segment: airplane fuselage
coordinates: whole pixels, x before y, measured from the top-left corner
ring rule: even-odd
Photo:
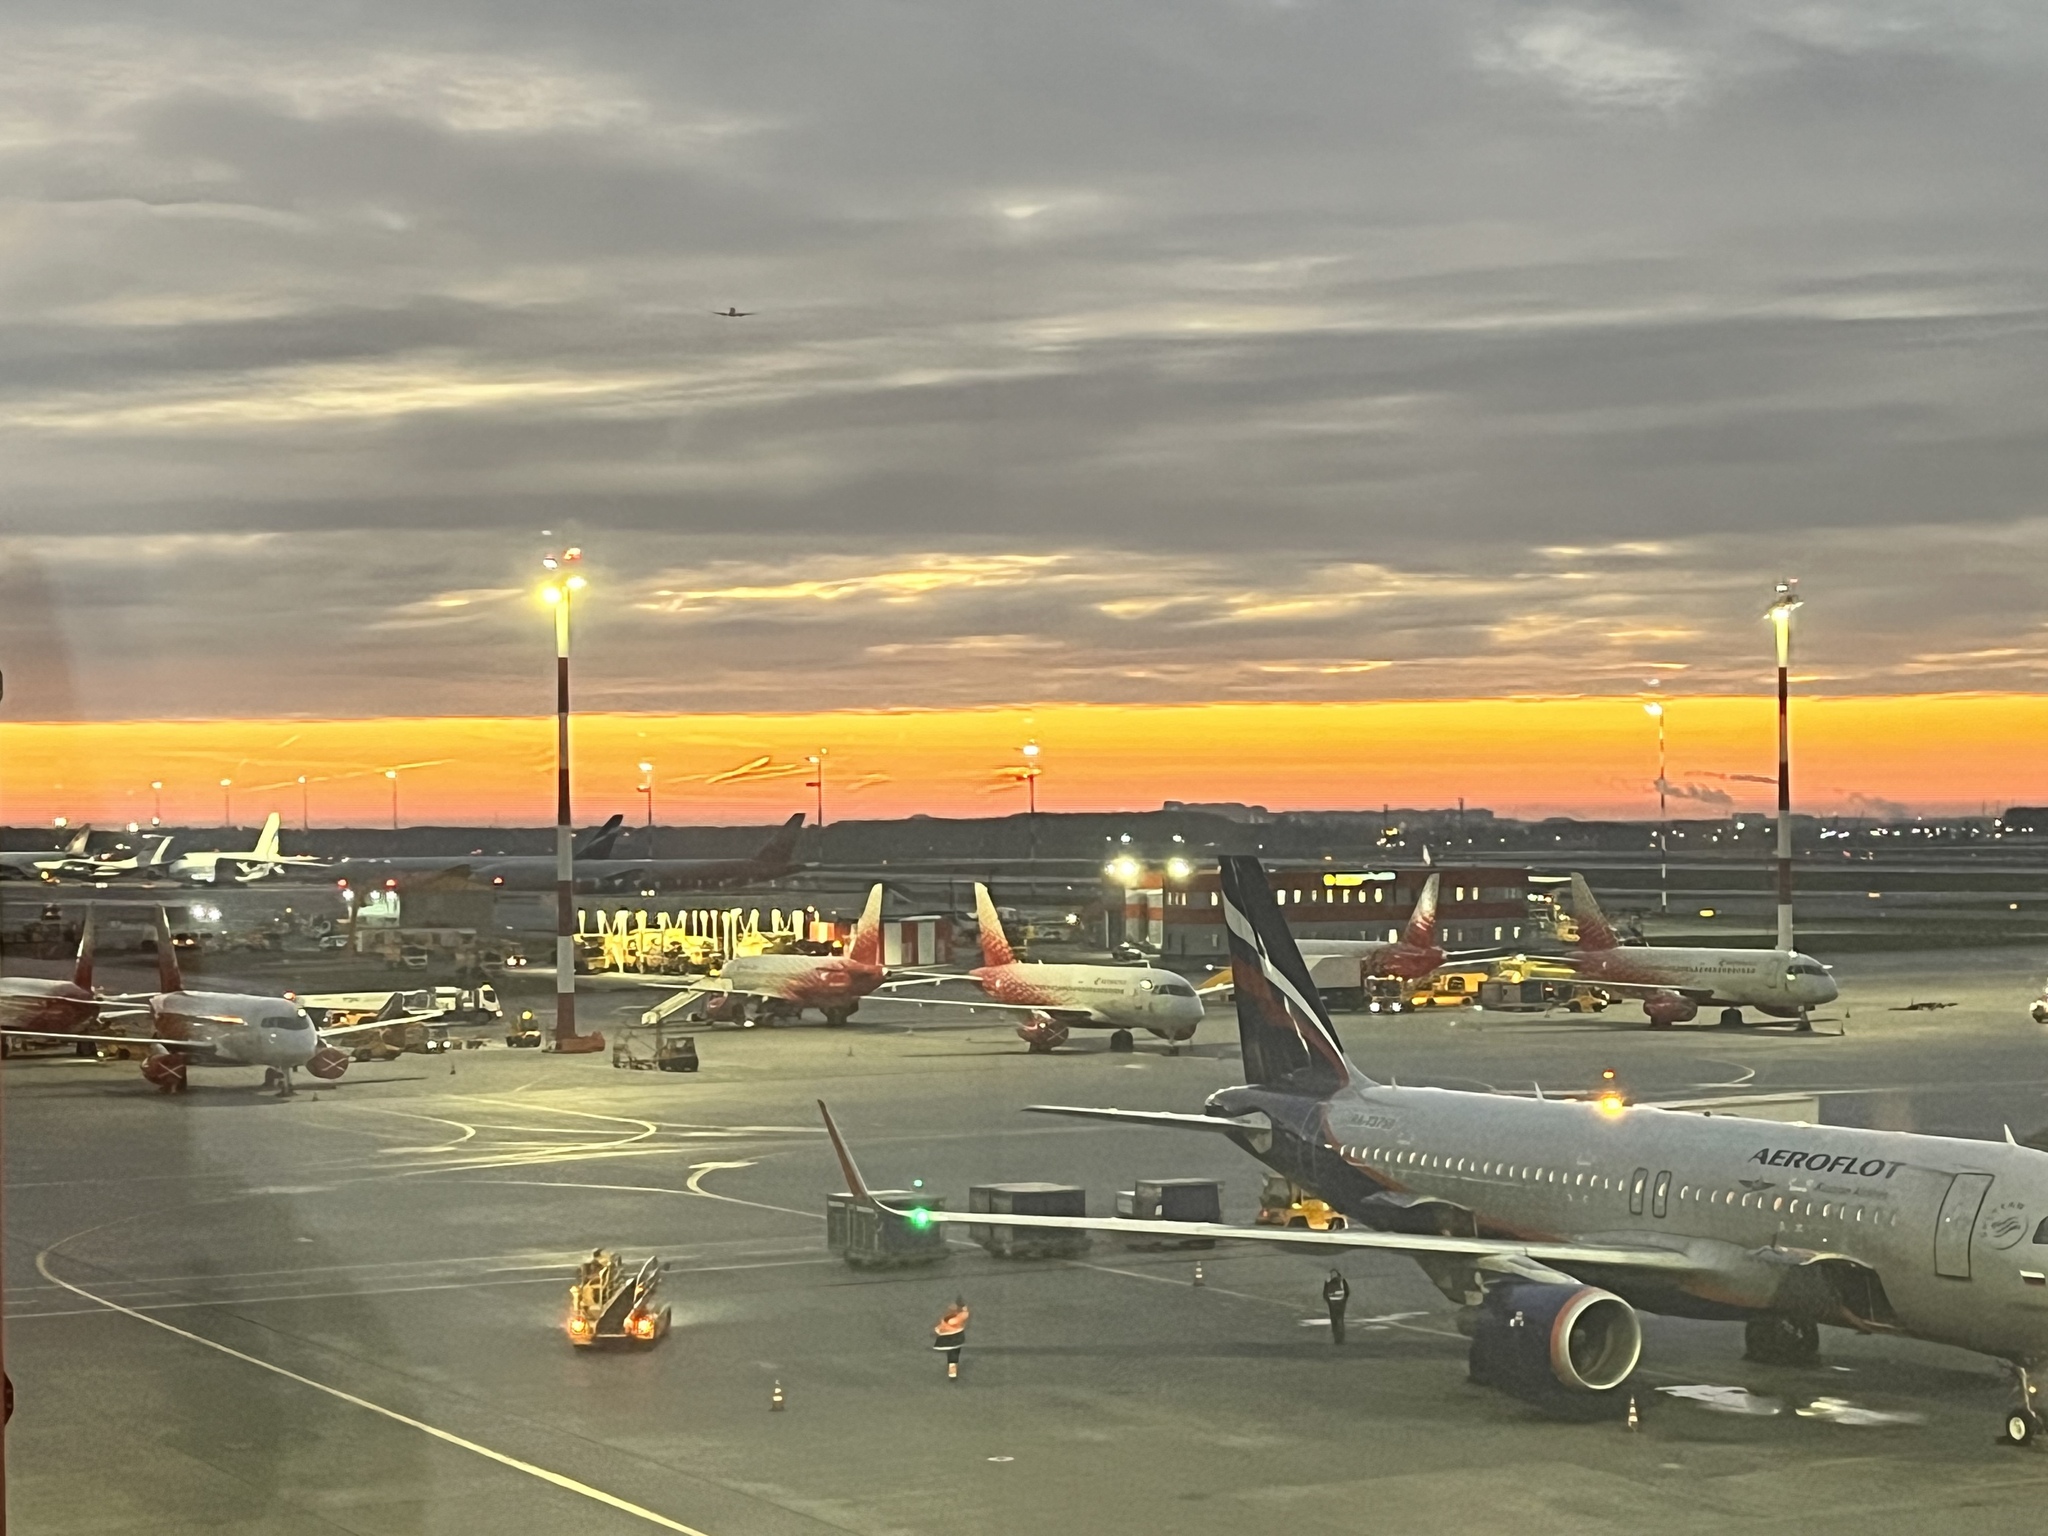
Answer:
[[[0,977],[0,1024],[27,1031],[46,1030],[55,1035],[89,1030],[98,1020],[92,992],[69,981],[21,977]]]
[[[152,996],[148,1006],[155,1041],[171,1050],[189,1044],[192,1065],[265,1067],[287,1072],[306,1066],[323,1045],[307,1011],[288,999],[184,990]]]
[[[1149,1031],[1176,1043],[1192,1037],[1204,1016],[1203,1004],[1185,979],[1170,971],[1155,968],[1021,962],[981,966],[970,973],[986,995],[998,1002],[1085,1013],[1088,1026]]]
[[[1823,966],[1797,951],[1628,945],[1610,948],[1573,950],[1565,959],[1577,979],[1596,985],[1603,981],[1660,989],[1713,1006],[1753,1007],[1789,1016],[1835,1000],[1839,990]]]
[[[719,977],[736,991],[787,1002],[800,1009],[807,1007],[826,1012],[852,1011],[862,999],[881,985],[887,973],[883,967],[842,956],[814,956],[791,954],[766,954],[731,957],[720,967]]]
[[[1300,939],[1298,944],[1303,957],[1311,962],[1326,957],[1357,958],[1363,975],[1396,977],[1406,980],[1421,980],[1431,975],[1445,960],[1445,952],[1439,947],[1421,948],[1400,942],[1386,943],[1364,940],[1330,939]]]
[[[1695,1261],[1694,1272],[1673,1277],[1578,1265],[1571,1269],[1647,1311],[1717,1319],[1771,1311],[1869,1331],[1895,1331],[2025,1363],[2048,1360],[2048,1154],[2015,1145],[1843,1127],[1796,1125],[1655,1109],[1371,1085],[1320,1101],[1263,1088],[1226,1088],[1208,1101],[1211,1114],[1266,1116],[1272,1132],[1231,1132],[1248,1151],[1363,1224],[1395,1230],[1460,1232],[1516,1240],[1565,1240],[1674,1249]],[[1450,1294],[1456,1277],[1432,1274]]]

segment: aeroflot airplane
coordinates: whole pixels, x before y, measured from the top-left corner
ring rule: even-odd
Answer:
[[[1202,1115],[1044,1106],[1042,1112],[1218,1132],[1351,1218],[1349,1230],[1326,1232],[1125,1219],[909,1211],[909,1219],[1244,1239],[1404,1252],[1465,1312],[1471,1378],[1562,1414],[1618,1413],[1642,1350],[1638,1311],[1744,1322],[1750,1357],[1786,1364],[1814,1364],[1820,1325],[1920,1337],[1999,1358],[2013,1366],[2017,1391],[2003,1434],[2023,1445],[2041,1428],[2031,1373],[2048,1360],[2048,1155],[2018,1145],[1845,1127],[1806,1126],[1627,1105],[1619,1097],[1568,1102],[1374,1083],[1348,1061],[1255,859],[1226,856],[1221,875],[1247,1084],[1215,1092]],[[874,1203],[828,1113],[825,1117],[850,1190]]]
[[[1571,876],[1572,910],[1581,938],[1565,960],[1577,978],[1605,992],[1639,998],[1652,1028],[1666,1028],[1695,1018],[1703,1006],[1722,1008],[1721,1023],[1740,1024],[1745,1006],[1779,1018],[1804,1018],[1809,1009],[1834,1001],[1839,992],[1825,966],[1798,951],[1622,945],[1580,875]]]
[[[1117,1032],[1112,1045],[1128,1050],[1133,1030],[1143,1029],[1168,1041],[1174,1049],[1193,1036],[1205,1013],[1192,985],[1176,973],[1156,967],[1022,962],[1015,956],[986,887],[978,882],[974,887],[984,965],[969,973],[990,1000],[978,1001],[903,996],[897,986],[942,981],[944,976],[926,975],[914,983],[891,984],[890,995],[923,1004],[1006,1009],[1024,1014],[1016,1029],[1032,1053],[1046,1053],[1065,1043],[1072,1028],[1106,1028]]]

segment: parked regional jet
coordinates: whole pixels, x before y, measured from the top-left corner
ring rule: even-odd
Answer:
[[[624,818],[615,815],[574,853],[576,889],[588,893],[691,890],[775,880],[800,868],[792,856],[805,817],[796,812],[752,856],[735,859],[617,859],[610,856]],[[351,859],[334,864],[329,872],[352,882],[406,885],[416,880],[471,881],[510,891],[554,891],[557,873],[555,857],[551,854],[460,859],[415,856],[380,859]]]
[[[253,849],[239,851],[205,850],[182,854],[171,860],[164,870],[172,879],[201,884],[218,884],[223,878],[222,865],[232,866],[226,878],[246,884],[271,876],[286,868],[323,867],[330,861],[311,857],[283,855],[280,851],[281,815],[273,810],[267,819]]]
[[[843,1026],[857,1010],[860,1001],[883,983],[881,919],[885,887],[876,883],[872,888],[843,955],[765,954],[733,956],[725,961],[716,975],[680,993],[642,1016],[650,1025],[702,1002],[708,1018],[750,1025],[799,1016],[806,1007],[819,1010],[828,1026]]]
[[[1776,1017],[1804,1019],[1811,1008],[1833,1001],[1839,992],[1825,966],[1798,951],[1623,945],[1602,912],[1581,874],[1571,876],[1572,915],[1579,931],[1578,944],[1563,958],[1576,979],[1610,994],[1639,998],[1652,1028],[1668,1028],[1696,1017],[1702,1007],[1721,1007],[1720,1023],[1741,1024],[1745,1007]]]
[[[331,1082],[346,1073],[350,1056],[330,1043],[331,1038],[367,1029],[384,1029],[394,1021],[386,1018],[323,1033],[295,1000],[280,996],[186,990],[163,910],[157,910],[158,991],[152,994],[66,1001],[96,1013],[102,1023],[127,1018],[148,1022],[148,1035],[88,1034],[74,1028],[62,1032],[81,1041],[132,1045],[146,1040],[151,1052],[142,1064],[142,1076],[164,1093],[184,1093],[189,1067],[263,1067],[265,1087],[276,1086],[284,1097],[294,1092],[293,1075],[301,1066],[317,1078]],[[49,1030],[8,1026],[0,1030],[7,1037],[47,1037]],[[80,969],[89,977],[89,951],[83,952]]]
[[[69,981],[17,976],[0,977],[0,1026],[30,1035],[49,1036],[73,1034],[94,1024],[99,1006],[93,988],[94,962],[94,920],[89,908],[79,943],[72,977]]]
[[[1144,1030],[1168,1041],[1173,1050],[1194,1035],[1205,1011],[1191,984],[1174,972],[1149,966],[1020,962],[1002,927],[986,885],[976,883],[974,889],[984,964],[968,973],[990,1000],[974,1001],[922,997],[902,999],[929,1005],[1007,1009],[1025,1014],[1016,1031],[1032,1053],[1047,1053],[1066,1042],[1073,1027],[1113,1029],[1112,1049],[1130,1050],[1133,1030]],[[928,974],[901,985],[930,984],[948,978]],[[903,997],[891,984],[891,996]]]
[[[1212,1093],[1202,1115],[1033,1105],[1039,1112],[1218,1132],[1350,1219],[1340,1232],[1149,1220],[917,1210],[903,1213],[918,1225],[952,1222],[1236,1239],[1407,1253],[1465,1313],[1471,1378],[1561,1414],[1620,1414],[1642,1351],[1639,1311],[1744,1323],[1750,1356],[1792,1366],[1816,1363],[1819,1324],[1933,1340],[2003,1360],[2015,1369],[2017,1397],[2003,1424],[2007,1440],[2024,1444],[2041,1429],[2031,1373],[2048,1360],[2048,1154],[2013,1144],[1849,1127],[1802,1125],[1627,1105],[1617,1096],[1571,1101],[1380,1084],[1348,1061],[1255,858],[1224,857],[1222,883],[1247,1084]],[[828,1112],[824,1115],[850,1191],[877,1206]]]
[[[0,878],[12,879],[49,880],[56,878],[66,864],[74,862],[85,863],[92,828],[88,825],[77,829],[59,850],[21,851],[0,853]]]

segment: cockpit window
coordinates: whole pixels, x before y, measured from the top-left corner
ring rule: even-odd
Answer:
[[[1808,961],[1799,961],[1791,964],[1788,968],[1788,975],[1824,976],[1826,972],[1826,968],[1818,962]]]
[[[259,1022],[265,1027],[291,1030],[311,1027],[310,1017],[302,1010],[265,1014]]]
[[[1163,995],[1179,997],[1194,997],[1196,994],[1191,986],[1183,982],[1168,981],[1159,983],[1156,990]]]
[[[2044,1219],[2037,1228],[2032,1240],[2035,1245],[2048,1245],[2048,1219]]]

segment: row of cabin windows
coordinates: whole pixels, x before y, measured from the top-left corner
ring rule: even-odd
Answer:
[[[1341,1149],[1348,1158],[1391,1166],[1409,1166],[1447,1173],[1509,1179],[1520,1182],[1629,1193],[1631,1213],[1642,1214],[1649,1169],[1638,1169],[1628,1182],[1602,1174],[1464,1158],[1453,1158],[1411,1150],[1348,1147]],[[1807,1217],[1853,1224],[1897,1226],[1897,1213],[1832,1201],[1815,1201],[1797,1196],[1679,1184],[1674,1192],[1670,1171],[1660,1171],[1650,1194],[1651,1214],[1664,1218],[1673,1197],[1682,1202],[1772,1211],[1789,1217]],[[2043,1222],[2034,1241],[2048,1243],[2048,1221]]]
[[[1284,906],[1304,903],[1338,905],[1385,905],[1389,888],[1383,884],[1370,887],[1370,901],[1365,888],[1282,888],[1274,892],[1276,903]],[[1455,886],[1452,901],[1516,901],[1522,898],[1514,889]],[[1206,905],[1212,907],[1220,905],[1220,892],[1167,891],[1164,904],[1171,906]]]

